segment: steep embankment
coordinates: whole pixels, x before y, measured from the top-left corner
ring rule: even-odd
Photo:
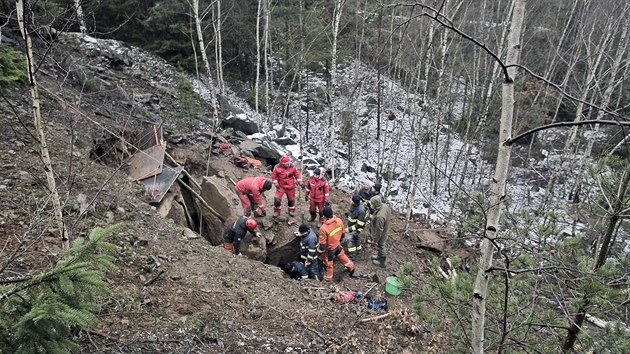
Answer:
[[[362,279],[350,279],[339,265],[332,285],[310,281],[299,282],[288,279],[279,268],[246,258],[230,255],[220,247],[211,246],[204,238],[184,237],[184,228],[158,216],[156,208],[145,203],[143,188],[124,174],[124,160],[134,151],[127,143],[150,122],[163,122],[166,139],[177,137],[177,150],[189,150],[194,157],[179,162],[196,173],[204,169],[204,150],[210,140],[202,133],[210,122],[204,112],[199,121],[182,121],[181,93],[173,86],[188,78],[163,62],[137,50],[109,41],[98,41],[73,35],[61,35],[50,51],[39,48],[40,55],[47,53],[39,76],[46,133],[61,194],[64,200],[64,216],[73,237],[85,236],[93,227],[124,223],[124,229],[109,240],[121,248],[115,259],[120,272],[107,277],[114,296],[102,303],[101,326],[76,333],[86,352],[294,352],[419,352],[440,351],[441,328],[427,328],[432,332],[407,334],[406,328],[417,320],[412,313],[412,295],[420,292],[426,261],[434,254],[419,247],[418,238],[402,238],[402,219],[394,216],[390,239],[389,268],[380,270],[369,262],[369,248],[356,262],[359,273],[377,274],[381,281],[376,285]],[[3,262],[8,260],[18,245],[26,246],[19,258],[13,260],[4,272],[17,276],[36,273],[51,266],[61,257],[56,232],[52,225],[42,165],[39,158],[37,142],[33,138],[28,87],[15,86],[2,91],[11,104],[0,104],[5,123],[0,125],[0,155],[2,162],[0,173],[0,231],[8,241],[2,253]],[[413,286],[399,297],[389,297],[389,312],[368,309],[365,299],[347,304],[337,304],[328,300],[331,293],[353,289],[384,297],[384,278],[396,272],[404,262],[412,262],[417,268]],[[235,171],[226,157],[214,155],[209,160],[211,171]],[[349,206],[347,194],[333,190],[332,204],[339,215]],[[254,172],[242,170],[224,176],[235,179]],[[265,233],[287,233],[295,230],[279,226]],[[305,214],[305,206],[301,202],[300,211]]]

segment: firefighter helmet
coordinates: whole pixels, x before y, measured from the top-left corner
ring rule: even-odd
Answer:
[[[247,228],[250,230],[254,230],[257,226],[257,221],[253,219],[247,219],[246,223],[245,223]]]
[[[288,156],[284,156],[280,158],[280,164],[284,167],[289,167],[291,164],[291,160]]]

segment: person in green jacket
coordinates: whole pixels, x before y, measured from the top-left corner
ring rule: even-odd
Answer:
[[[377,244],[377,255],[371,255],[372,263],[383,268],[386,268],[386,260],[387,254],[385,246],[390,227],[391,208],[387,204],[383,203],[382,199],[380,195],[376,195],[370,199],[370,205],[373,212],[371,219],[371,226],[370,233],[374,242]]]

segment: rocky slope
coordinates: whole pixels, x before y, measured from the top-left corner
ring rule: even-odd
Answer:
[[[427,259],[438,254],[422,244],[423,234],[420,230],[409,239],[402,236],[402,218],[395,216],[389,242],[391,255],[388,268],[383,270],[369,263],[369,249],[357,261],[358,272],[377,276],[381,282],[348,277],[340,266],[332,284],[291,280],[264,255],[258,260],[230,255],[224,249],[209,242],[217,236],[218,225],[201,236],[191,232],[181,209],[195,204],[176,181],[171,191],[171,205],[179,204],[180,212],[159,210],[163,206],[146,204],[144,188],[126,175],[127,159],[136,152],[132,143],[152,123],[162,124],[169,154],[200,184],[205,174],[224,180],[227,185],[247,175],[266,174],[275,157],[272,149],[259,144],[247,148],[266,165],[260,170],[238,168],[218,150],[210,147],[210,110],[203,102],[197,120],[183,119],[182,93],[175,87],[182,81],[195,82],[191,78],[152,56],[123,44],[70,34],[60,34],[50,48],[38,42],[37,52],[42,64],[38,75],[47,138],[64,206],[65,220],[73,237],[85,236],[93,227],[124,223],[124,230],[109,240],[120,247],[116,262],[121,271],[107,278],[114,295],[102,304],[100,327],[79,331],[76,338],[87,352],[218,352],[241,353],[276,352],[299,353],[322,352],[393,353],[442,352],[443,329],[425,324],[425,332],[407,333],[407,326],[421,326],[412,310],[412,295],[418,293],[423,283]],[[0,147],[0,233],[7,242],[0,256],[3,265],[21,243],[28,245],[22,254],[8,265],[1,277],[29,275],[50,267],[59,259],[61,252],[51,217],[42,165],[39,158],[37,142],[32,138],[30,95],[26,86],[14,86],[2,91],[7,100],[1,102]],[[384,290],[385,278],[393,274],[407,261],[417,265],[413,286],[398,297],[389,297]],[[364,291],[389,300],[389,312],[368,309],[365,298],[345,305],[330,302],[331,295],[348,289]],[[281,245],[289,244],[295,227],[282,224],[271,227],[263,233]],[[333,189],[332,205],[341,215],[349,206],[349,196]],[[442,254],[467,255],[455,242],[440,246]],[[224,97],[222,118],[243,113],[229,104],[230,98]],[[244,137],[226,122],[222,131],[227,140]],[[299,215],[307,215],[306,206],[301,203]]]

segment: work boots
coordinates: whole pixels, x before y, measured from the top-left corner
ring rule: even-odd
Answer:
[[[386,268],[386,257],[380,257],[376,256],[376,260],[373,255],[372,258],[372,263],[382,268]]]
[[[315,221],[316,217],[317,214],[315,212],[311,212],[310,215],[310,219],[307,221],[311,222]]]

